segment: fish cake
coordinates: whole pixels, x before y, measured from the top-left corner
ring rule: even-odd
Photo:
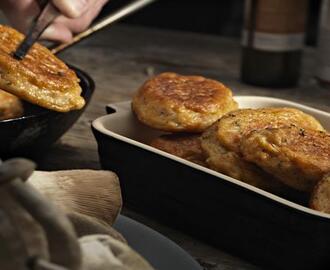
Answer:
[[[71,110],[80,109],[84,106],[85,102],[80,95],[82,90],[79,84],[79,80],[74,71],[67,67],[65,63],[52,54],[47,48],[39,44],[35,44],[28,53],[22,60],[17,60],[12,56],[15,51],[24,38],[24,36],[15,30],[6,26],[0,25],[0,88],[15,95],[20,98],[29,102],[51,110],[62,112],[66,112]]]
[[[24,111],[22,102],[21,102],[19,98],[4,91],[0,90],[0,120],[4,120],[17,118],[22,116]]]
[[[316,185],[313,190],[310,200],[310,207],[315,210],[330,214],[330,174],[322,178]]]
[[[277,194],[283,194],[287,192],[287,187],[279,181],[252,163],[245,161],[239,154],[225,148],[217,138],[218,123],[216,123],[204,132],[201,138],[201,146],[206,155],[206,161],[209,167],[214,170],[227,175],[241,181],[264,190]]]
[[[322,131],[293,127],[278,128],[259,130],[254,131],[241,139],[240,150],[246,160],[256,164],[266,171],[279,179],[279,180],[295,189],[307,192],[311,192],[316,183],[326,174],[330,172],[330,134]]]
[[[133,98],[132,107],[138,119],[145,124],[153,128],[165,131],[176,132],[201,132],[210,126],[222,116],[228,112],[238,108],[237,103],[233,100],[231,90],[217,81],[198,76],[184,76],[173,73],[163,73],[149,80],[141,87]]]
[[[151,141],[150,145],[158,149],[187,160],[204,166],[206,165],[205,160],[205,156],[201,148],[200,135],[198,134],[166,134],[168,135],[163,135]]]
[[[243,109],[228,113],[228,114],[221,118],[218,125],[218,138],[225,147],[235,152],[239,152],[241,138],[254,130],[269,128],[277,128],[287,126],[298,126],[302,128],[306,128],[318,130],[324,130],[320,123],[313,117],[299,110],[291,108],[263,108],[259,109]]]

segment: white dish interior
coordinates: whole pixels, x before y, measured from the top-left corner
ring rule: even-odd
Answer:
[[[142,124],[136,119],[131,110],[131,101],[107,105],[108,107],[113,109],[115,113],[101,117],[92,122],[93,127],[102,133],[109,136],[136,146],[156,153],[163,156],[177,161],[198,170],[201,170],[208,173],[246,188],[267,197],[297,209],[315,215],[330,218],[329,214],[322,213],[297,204],[260,189],[225,175],[167,153],[154,148],[147,144],[154,138],[164,133],[152,129]],[[274,98],[254,96],[236,96],[235,99],[239,104],[239,108],[255,108],[278,107],[289,107],[298,109],[317,118],[325,129],[329,131],[330,129],[330,113],[319,110],[290,101]]]

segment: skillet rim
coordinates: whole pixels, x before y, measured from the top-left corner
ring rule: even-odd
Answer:
[[[85,106],[79,110],[71,111],[71,112],[75,112],[86,109],[85,108],[89,102],[95,89],[95,82],[92,78],[87,72],[80,69],[73,65],[68,64],[69,68],[73,69],[76,73],[77,75],[80,80],[81,87],[83,83],[86,84],[86,87],[82,87],[82,97],[84,97],[86,102]],[[71,113],[69,112],[63,113],[55,111],[50,110],[40,107],[42,111],[35,113],[24,115],[20,117],[3,120],[0,120],[0,125],[3,123],[11,123],[20,122],[29,119],[41,117],[46,115],[61,114],[66,114]]]

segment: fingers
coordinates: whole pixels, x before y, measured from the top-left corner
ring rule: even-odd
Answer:
[[[59,23],[54,23],[45,30],[40,39],[49,40],[60,42],[68,42],[72,39],[73,35],[71,31],[66,25]]]
[[[96,1],[95,6],[92,7],[94,8],[91,8],[81,16],[79,18],[73,19],[69,19],[63,16],[60,17],[54,22],[65,25],[74,33],[78,33],[84,31],[91,24],[94,19],[99,13],[101,10],[103,6],[107,1],[101,0],[100,1]]]
[[[99,13],[103,7],[107,0],[97,0],[93,2],[93,6],[90,8],[78,18],[74,19],[71,19],[65,16],[61,16],[55,20],[55,22],[48,28],[46,30],[40,38],[50,40],[61,42],[67,42],[71,40],[74,34],[79,33],[87,29],[93,20]]]
[[[85,30],[97,15],[108,0],[53,0],[53,2],[60,10],[63,14],[48,28],[42,36],[43,39],[53,40],[55,41],[66,42],[72,39],[73,34],[75,34]],[[36,0],[5,0],[7,1],[0,0],[0,8],[2,8],[13,27],[24,33],[26,33],[32,21],[39,12],[39,8]]]
[[[60,11],[66,16],[70,18],[77,18],[81,16],[82,16],[95,1],[91,0],[53,0],[53,2]]]

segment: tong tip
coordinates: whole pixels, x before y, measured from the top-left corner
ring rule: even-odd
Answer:
[[[22,53],[20,52],[22,51],[17,51],[12,54],[12,55],[14,59],[19,60],[23,60],[23,59],[25,55]]]

